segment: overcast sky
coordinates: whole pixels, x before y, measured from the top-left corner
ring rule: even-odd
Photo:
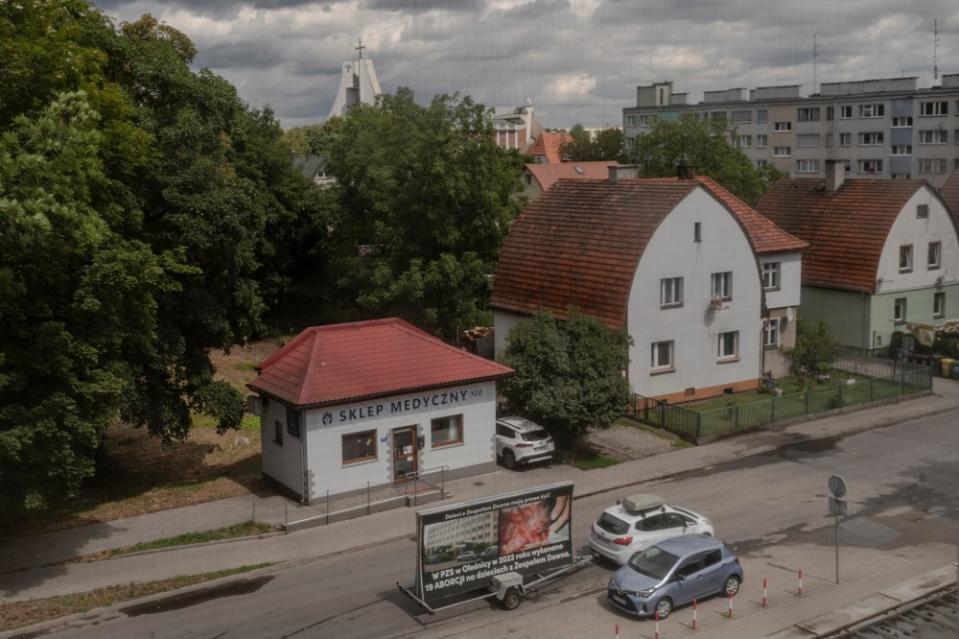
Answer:
[[[703,90],[801,83],[803,95],[813,88],[813,34],[818,40],[817,75],[818,82],[916,75],[921,87],[931,84],[933,65],[933,20],[939,20],[939,72],[959,74],[959,3],[955,0],[734,0],[348,0],[341,2],[294,0],[98,0],[97,5],[117,20],[133,20],[148,12],[186,33],[198,47],[196,67],[207,67],[229,79],[252,106],[271,105],[286,128],[324,120],[337,90],[341,63],[353,57],[357,37],[362,36],[384,91],[392,92],[401,85],[413,88],[422,103],[437,93],[460,91],[489,106],[518,105],[530,97],[541,122],[548,126],[622,124],[622,108],[635,104],[635,86],[671,78],[676,92],[688,91],[692,101],[700,101]]]

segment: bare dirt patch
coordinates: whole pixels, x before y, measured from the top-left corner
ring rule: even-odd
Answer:
[[[587,442],[592,448],[605,454],[619,462],[638,459],[668,451],[676,447],[675,438],[667,433],[660,434],[630,419],[622,418],[606,429],[598,429],[589,433],[587,437]]]

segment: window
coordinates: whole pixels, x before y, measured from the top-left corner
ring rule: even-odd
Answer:
[[[933,317],[938,318],[943,318],[945,315],[945,292],[934,293],[933,304]]]
[[[767,290],[775,290],[779,288],[780,284],[780,271],[781,267],[779,262],[768,262],[762,264],[762,278],[763,288]]]
[[[941,116],[948,115],[948,101],[929,101],[927,102],[920,102],[920,116]]]
[[[941,264],[941,242],[937,241],[928,243],[927,260],[927,270],[934,270],[940,268]]]
[[[894,321],[898,323],[906,322],[906,298],[896,298],[894,304]]]
[[[765,134],[758,134],[756,137],[756,148],[766,148],[768,143],[768,136]]]
[[[871,160],[858,160],[858,174],[873,174],[882,173],[883,169],[883,164],[882,160],[876,159]]]
[[[711,277],[711,293],[713,298],[718,298],[727,301],[732,299],[732,272],[728,272],[713,273]]]
[[[805,159],[803,160],[797,160],[797,173],[819,173],[819,159]]]
[[[715,111],[710,113],[710,118],[716,121],[726,119],[726,111]]]
[[[659,117],[655,114],[644,114],[638,116],[638,123],[640,127],[648,127],[652,125]]]
[[[435,419],[431,420],[431,446],[435,448],[455,444],[463,443],[463,415],[459,414]]]
[[[839,133],[839,146],[845,146],[847,147],[851,145],[851,133]]]
[[[819,121],[821,113],[820,107],[802,107],[797,109],[797,121]]]
[[[496,435],[504,437],[510,439],[516,439],[515,431],[505,426],[497,424],[496,427]]]
[[[917,207],[917,219],[928,219],[928,204],[918,204]]]
[[[765,159],[757,159],[756,162],[756,167],[758,168],[762,168],[767,166],[769,162]]]
[[[791,131],[791,121],[783,121],[779,122],[774,122],[774,132],[786,132]]]
[[[528,173],[524,173],[524,181],[526,186],[530,186],[532,182],[532,178],[531,174],[527,172]]]
[[[880,103],[875,103],[873,104],[865,104],[859,106],[859,118],[879,118],[884,116],[884,104]]]
[[[683,301],[683,277],[674,277],[672,278],[665,278],[661,279],[661,295],[660,304],[662,308],[674,307],[681,306]]]
[[[773,157],[789,157],[791,154],[791,147],[787,146],[778,146],[773,148]]]
[[[625,116],[625,123],[626,127],[635,127],[636,125],[636,116],[634,115],[629,115]]]
[[[652,342],[651,349],[651,361],[650,366],[655,371],[673,370],[673,341]]]
[[[911,173],[892,173],[890,176],[891,179],[896,180],[911,180]]]
[[[757,117],[757,123],[768,123],[768,109],[758,109],[756,113]]]
[[[283,426],[279,420],[275,420],[274,429],[274,435],[273,442],[281,447],[283,444]]]
[[[900,144],[898,145],[892,145],[891,150],[891,156],[908,156],[912,154],[912,145]]]
[[[858,134],[859,145],[867,146],[878,145],[882,145],[884,142],[884,136],[883,132],[864,132]]]
[[[835,107],[833,106],[827,106],[826,109],[826,119],[827,121],[831,121],[835,119]]]
[[[942,174],[946,172],[947,163],[946,159],[919,159],[918,169],[919,173],[934,174]]]
[[[750,123],[752,120],[752,112],[749,110],[741,110],[737,111],[732,111],[732,121],[735,123]]]
[[[300,436],[300,427],[301,421],[299,412],[287,406],[286,411],[286,428],[288,433],[293,436],[299,438]]]
[[[347,464],[370,460],[377,458],[376,435],[376,430],[370,430],[342,436],[342,460],[343,464]]]
[[[948,134],[947,130],[941,129],[937,129],[933,130],[919,130],[919,144],[946,144],[948,140]]]
[[[738,343],[739,331],[732,331],[719,334],[717,342],[717,355],[718,359],[733,359],[738,357]]]
[[[701,242],[701,222],[694,222],[694,242]]]
[[[913,249],[912,245],[902,245],[899,250],[899,272],[912,272],[912,265]]]
[[[853,105],[840,105],[840,119],[851,119],[853,116]]]
[[[797,146],[801,148],[816,148],[820,146],[820,134],[799,134],[797,137]]]
[[[780,318],[771,318],[764,321],[764,347],[769,348],[778,348],[780,344]]]
[[[892,117],[892,128],[905,128],[913,126],[913,117]]]
[[[752,143],[752,135],[739,135],[737,141],[737,148],[749,148]]]

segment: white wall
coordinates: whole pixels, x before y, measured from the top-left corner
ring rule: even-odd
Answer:
[[[518,323],[522,320],[527,318],[527,316],[500,310],[494,310],[494,317],[495,358],[499,359],[505,354],[508,335],[510,330]]]
[[[760,264],[780,262],[780,285],[779,290],[765,290],[767,308],[781,308],[789,306],[799,306],[801,291],[801,254],[797,252],[789,252],[760,255]]]
[[[935,285],[938,276],[944,276],[944,284],[956,282],[959,278],[959,240],[954,227],[944,206],[932,193],[930,187],[926,186],[915,193],[899,214],[891,229],[881,255],[878,274],[883,280],[877,288],[877,294]],[[899,247],[908,244],[913,245],[913,267],[910,273],[899,273]],[[927,270],[927,256],[928,244],[933,241],[941,241],[941,267],[934,270]],[[928,204],[930,213],[927,219],[918,219],[916,215],[917,204]]]
[[[630,294],[628,310],[628,327],[634,343],[631,348],[629,374],[633,390],[649,397],[679,392],[689,387],[702,388],[760,377],[761,287],[757,263],[745,233],[733,216],[700,186],[680,202],[661,224],[650,240],[637,269]],[[733,271],[733,299],[725,304],[727,309],[714,312],[708,310],[712,272]],[[674,373],[651,374],[650,353],[652,342],[674,340]],[[679,276],[684,278],[683,307],[660,309],[660,279]],[[738,362],[718,364],[716,356],[718,333],[734,330],[740,331]],[[693,242],[694,222],[702,223],[702,242]]]
[[[262,466],[263,472],[285,485],[297,494],[302,494],[302,457],[301,440],[287,432],[286,425],[286,405],[276,400],[269,399],[264,401],[265,406],[261,418],[261,434]],[[281,424],[283,435],[283,446],[274,443],[275,421]]]
[[[496,391],[494,382],[452,387],[306,411],[304,415],[307,432],[307,456],[309,468],[314,472],[311,499],[323,496],[328,489],[332,494],[365,488],[368,480],[372,486],[393,482],[391,429],[414,425],[426,444],[419,452],[419,470],[425,470],[445,465],[452,469],[461,468],[496,461],[494,447]],[[342,435],[376,429],[377,437],[377,459],[348,464],[342,462]],[[463,443],[434,448],[430,440],[431,419],[455,414],[463,414]],[[413,402],[426,398],[430,404],[427,408],[414,409]],[[400,403],[399,410],[393,409],[396,402]],[[447,405],[441,405],[446,393]],[[465,397],[451,398],[465,392]]]

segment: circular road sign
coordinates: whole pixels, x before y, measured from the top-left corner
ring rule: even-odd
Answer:
[[[843,497],[847,491],[846,481],[841,477],[837,475],[829,476],[828,485],[830,491],[834,497],[839,498]]]

